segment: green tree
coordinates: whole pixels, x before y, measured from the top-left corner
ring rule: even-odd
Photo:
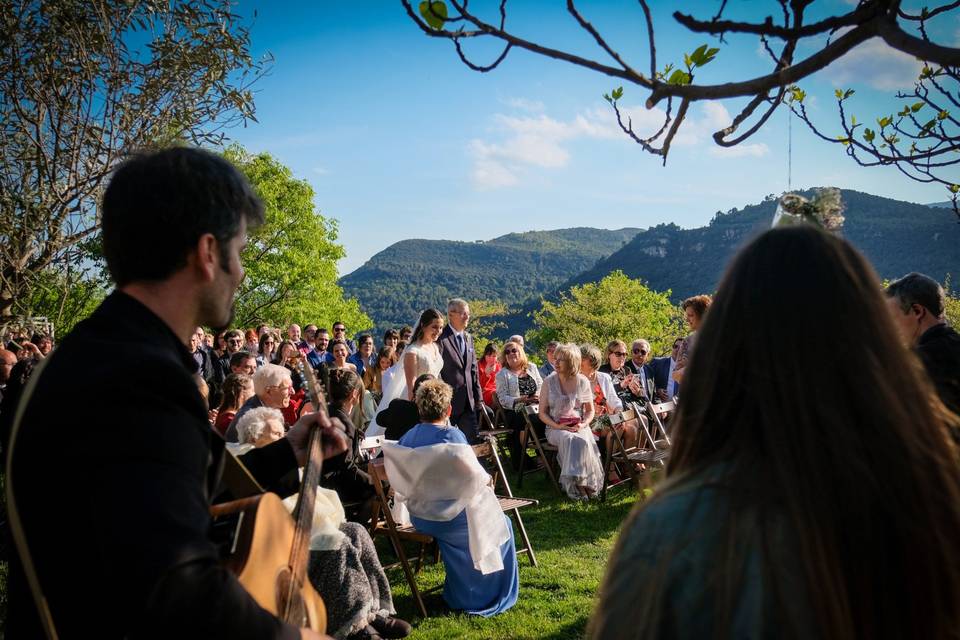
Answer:
[[[944,283],[944,287],[946,294],[946,298],[945,311],[948,323],[953,327],[960,329],[960,295],[951,289],[951,277],[948,275]]]
[[[498,319],[509,313],[506,303],[500,301],[480,300],[468,300],[471,314],[469,330],[474,339],[474,344],[478,358],[482,355],[482,351],[491,340],[494,332],[507,325]]]
[[[0,4],[0,317],[29,312],[22,307],[33,301],[30,288],[44,285],[51,270],[56,278],[73,277],[87,261],[77,246],[99,234],[98,200],[106,178],[129,150],[177,141],[209,145],[222,145],[224,128],[254,119],[252,84],[264,73],[266,61],[251,58],[249,31],[228,0],[10,0]]]
[[[295,178],[290,170],[268,153],[250,154],[236,144],[225,150],[224,156],[244,173],[265,204],[266,223],[250,233],[248,244],[242,255],[246,276],[237,293],[235,325],[250,326],[263,322],[282,326],[291,322],[312,322],[326,327],[338,320],[344,322],[351,330],[371,327],[372,323],[354,299],[345,299],[342,290],[337,284],[337,261],[344,256],[343,247],[337,243],[337,225],[335,220],[323,217],[315,208],[313,188],[305,181]]]
[[[682,320],[679,310],[670,300],[671,291],[659,292],[651,290],[640,279],[631,279],[618,269],[597,282],[573,287],[556,302],[544,301],[541,309],[534,313],[534,328],[527,337],[540,346],[552,340],[579,343],[590,342],[603,349],[610,340],[620,339],[629,343],[638,337],[650,341],[654,355],[667,354],[675,337],[683,333]]]

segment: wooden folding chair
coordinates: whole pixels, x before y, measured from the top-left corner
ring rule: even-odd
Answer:
[[[643,417],[638,414],[636,408],[632,407],[618,413],[609,416],[610,425],[604,427],[601,437],[611,436],[609,440],[610,444],[605,448],[604,457],[604,479],[600,497],[600,501],[605,501],[608,490],[632,482],[635,476],[634,463],[629,457],[631,453],[638,451],[637,447],[627,448],[618,427],[634,421],[638,423],[638,436],[640,430],[639,423],[643,423]],[[609,477],[615,470],[620,479],[616,482],[610,483]]]
[[[496,438],[487,435],[486,441],[472,446],[474,451],[479,459],[488,461],[488,468],[493,468],[492,485],[503,512],[508,514],[512,518],[521,537],[524,546],[515,550],[518,556],[525,552],[534,568],[539,565],[521,517],[519,510],[524,507],[537,505],[539,500],[527,498],[514,497],[498,455]],[[498,479],[500,484],[499,490],[506,495],[498,493]]]
[[[519,462],[518,481],[518,487],[522,487],[524,476],[542,470],[546,471],[551,480],[552,484],[559,494],[563,494],[553,467],[553,462],[557,456],[557,448],[548,442],[546,437],[540,438],[537,433],[532,421],[531,416],[537,415],[539,410],[538,405],[526,405],[522,413],[525,423],[524,431],[521,435],[521,457]],[[526,450],[532,443],[540,463],[537,467],[525,469],[527,462]]]
[[[481,403],[480,418],[480,428],[478,432],[478,437],[482,440],[488,436],[492,436],[500,443],[507,442],[513,431],[507,424],[501,423],[498,420],[501,414],[497,414],[488,406],[484,403]],[[509,446],[502,449],[507,452],[507,456],[510,457]]]
[[[661,416],[666,415],[668,420],[674,415],[677,405],[676,400],[672,400],[658,404],[652,403],[646,403],[646,409],[650,425],[650,433],[648,434],[657,449],[669,449],[671,445],[671,440],[665,427],[664,420]]]
[[[394,548],[398,561],[389,565],[384,565],[384,569],[390,569],[400,565],[403,570],[422,617],[429,617],[421,595],[442,589],[443,584],[421,592],[416,583],[415,574],[419,572],[422,566],[427,545],[435,542],[433,536],[418,531],[411,525],[400,525],[396,523],[390,510],[388,496],[389,486],[383,458],[377,458],[367,465],[377,496],[371,521],[371,536],[386,535]],[[406,541],[419,544],[419,553],[415,572],[412,570],[402,543]]]

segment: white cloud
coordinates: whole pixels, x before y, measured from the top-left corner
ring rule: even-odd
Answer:
[[[837,87],[854,87],[865,84],[879,90],[890,91],[912,87],[922,67],[922,63],[912,56],[894,49],[878,38],[874,38],[858,46],[830,65],[822,73]]]
[[[710,155],[721,158],[763,157],[769,154],[769,147],[763,143],[746,144],[742,143],[732,147],[713,146],[709,150]]]
[[[545,106],[543,102],[520,97],[518,98],[512,98],[502,101],[506,104],[516,109],[533,113],[540,113],[545,110]]]
[[[618,126],[614,112],[608,107],[598,106],[583,111],[568,121],[558,120],[543,114],[532,116],[511,116],[500,114],[493,116],[494,130],[499,135],[496,141],[476,139],[469,141],[468,152],[473,159],[471,178],[475,187],[482,190],[503,188],[518,185],[524,173],[532,168],[547,169],[560,169],[569,165],[572,156],[567,147],[573,140],[588,139],[633,144]],[[711,137],[715,131],[729,125],[731,117],[727,109],[718,102],[704,102],[689,113],[673,141],[674,147],[691,147],[710,144],[712,154],[721,157],[760,157],[770,152],[765,144],[739,145],[735,148],[725,149],[715,147]],[[641,106],[622,106],[620,110],[625,124],[629,121],[639,137],[648,137],[660,129],[664,122],[665,112],[659,108],[649,110]]]

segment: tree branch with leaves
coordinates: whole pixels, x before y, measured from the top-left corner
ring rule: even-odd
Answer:
[[[252,86],[268,69],[269,60],[251,58],[249,30],[227,0],[12,0],[0,6],[0,316],[18,311],[16,304],[30,300],[30,290],[51,267],[65,273],[65,264],[83,262],[85,255],[75,249],[99,232],[97,203],[108,175],[128,152],[150,146],[180,142],[221,145],[227,128],[255,119]]]
[[[567,14],[589,35],[603,56],[597,59],[539,43],[508,29],[507,0],[499,0],[495,20],[486,20],[470,9],[469,0],[423,0],[415,8],[410,0],[400,0],[410,18],[426,35],[451,41],[460,59],[470,68],[484,73],[496,69],[515,48],[582,67],[646,90],[645,108],[652,109],[664,101],[663,123],[652,132],[639,132],[619,104],[625,93],[622,85],[603,97],[611,104],[621,130],[646,151],[667,160],[671,145],[682,126],[691,104],[699,101],[750,98],[726,126],[712,134],[719,146],[735,146],[755,135],[783,104],[794,111],[822,139],[845,146],[847,154],[863,166],[894,165],[911,180],[944,185],[954,197],[954,211],[960,216],[956,198],[960,189],[954,168],[960,161],[960,132],[957,127],[959,48],[933,41],[927,28],[931,20],[956,20],[960,2],[942,3],[914,14],[902,9],[899,0],[861,0],[847,12],[810,22],[806,17],[813,0],[776,0],[776,11],[758,23],[724,19],[728,3],[722,2],[716,14],[705,20],[676,11],[672,18],[691,32],[716,37],[718,46],[703,44],[683,56],[682,62],[658,65],[654,20],[647,1],[637,0],[646,28],[647,72],[626,60],[577,7],[574,0],[566,0]],[[842,135],[827,135],[808,115],[799,83],[850,53],[856,46],[875,38],[881,39],[887,46],[924,61],[924,68],[913,92],[897,95],[907,101],[898,116],[883,116],[876,132],[845,116],[842,103],[853,92],[840,91]],[[718,84],[698,84],[697,72],[717,58],[730,35],[755,36],[770,58],[770,72]],[[475,62],[465,53],[464,42],[480,39],[500,41],[504,48],[488,63]],[[797,56],[799,43],[816,43],[808,56]]]

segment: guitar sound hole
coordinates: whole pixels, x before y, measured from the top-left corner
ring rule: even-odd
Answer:
[[[278,609],[283,620],[298,627],[309,627],[310,623],[306,606],[301,594],[299,583],[291,588],[292,575],[289,568],[285,568],[278,576],[276,584]],[[292,592],[292,597],[287,601]]]

